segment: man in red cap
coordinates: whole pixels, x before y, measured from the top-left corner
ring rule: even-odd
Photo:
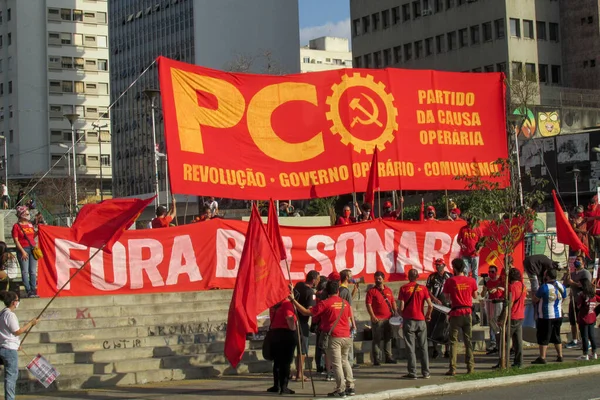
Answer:
[[[589,234],[590,249],[595,254],[591,255],[595,260],[598,256],[600,245],[600,207],[598,203],[598,197],[596,194],[591,200],[585,215],[587,222],[587,230]]]
[[[461,211],[456,207],[452,209],[451,209],[449,214],[448,219],[454,221],[461,221],[462,219],[461,217],[460,219]]]
[[[401,218],[403,203],[403,197],[401,197],[400,200],[399,206],[397,210],[393,210],[393,207],[392,202],[388,201],[385,202],[383,206],[383,211],[382,218],[385,220],[396,220]]]
[[[430,205],[426,209],[425,217],[425,221],[433,221],[437,220],[436,217],[436,212],[435,207]]]

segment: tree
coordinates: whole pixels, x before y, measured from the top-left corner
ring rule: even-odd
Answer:
[[[501,345],[503,350],[500,363],[502,368],[506,368],[510,350],[506,345],[506,332],[510,330],[510,303],[508,287],[508,272],[512,264],[512,256],[517,246],[524,238],[526,227],[532,225],[536,217],[535,208],[545,199],[545,192],[537,188],[545,186],[545,181],[540,179],[535,182],[534,189],[528,193],[524,193],[522,203],[519,185],[511,185],[505,188],[501,188],[500,183],[495,180],[484,179],[480,176],[460,176],[456,178],[465,181],[470,200],[463,214],[470,224],[475,224],[481,221],[488,221],[488,229],[490,233],[485,239],[484,246],[488,246],[492,243],[497,246],[498,259],[496,265],[504,277],[505,283],[504,320],[500,322],[501,329]],[[506,178],[516,163],[516,156],[511,158],[497,160],[498,171],[492,177],[501,178]]]
[[[259,50],[258,52],[253,54],[245,53],[239,53],[235,54],[234,59],[225,65],[225,71],[245,73],[251,72],[275,75],[282,75],[287,72],[280,65],[277,59],[275,58],[270,50]]]
[[[308,206],[307,211],[308,215],[323,216],[329,216],[331,221],[331,225],[334,225],[336,221],[335,205],[338,199],[338,196],[332,196],[334,197],[316,198],[311,200]]]

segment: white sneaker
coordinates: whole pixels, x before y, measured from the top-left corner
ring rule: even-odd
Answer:
[[[597,354],[595,353],[593,353],[590,358],[590,359],[595,360],[599,359],[598,358]]]
[[[582,355],[576,359],[581,360],[589,361],[587,360],[589,360],[589,356],[587,355]]]

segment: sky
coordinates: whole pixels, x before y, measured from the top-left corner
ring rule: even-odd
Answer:
[[[350,39],[350,13],[349,6],[350,0],[299,0],[300,44],[305,46],[311,38],[312,39],[323,36],[329,36],[342,37]]]

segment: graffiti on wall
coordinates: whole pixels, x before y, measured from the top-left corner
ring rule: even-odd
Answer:
[[[522,128],[518,132],[520,139],[541,138],[548,138],[563,135],[567,135],[579,132],[584,129],[597,126],[600,122],[600,110],[596,109],[592,109],[538,106],[533,106],[526,108],[521,107],[512,110],[512,115],[520,115],[525,117]]]
[[[558,110],[547,111],[537,110],[537,122],[538,130],[539,134],[543,137],[552,137],[560,134],[561,130],[560,111]]]

